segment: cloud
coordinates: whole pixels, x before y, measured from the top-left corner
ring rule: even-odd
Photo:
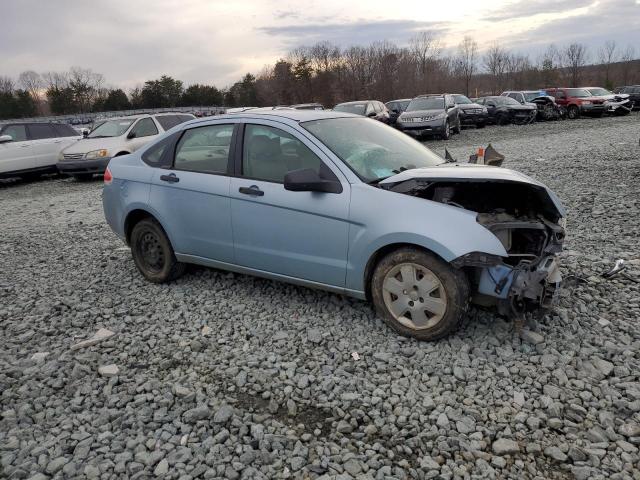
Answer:
[[[640,41],[640,4],[635,0],[603,0],[589,9],[584,13],[563,17],[558,17],[531,28],[510,35],[511,47],[527,50],[540,50],[542,46],[552,43],[560,45],[576,42],[584,43],[593,49],[598,47],[608,40],[615,40],[622,49],[626,44],[637,45]]]
[[[435,22],[398,19],[400,20],[376,20],[372,21],[362,20],[346,23],[306,23],[302,22],[291,25],[260,27],[256,30],[272,36],[284,38],[289,46],[309,45],[321,41],[328,41],[339,46],[364,45],[377,41],[386,40],[403,44],[408,42],[409,38],[419,31],[426,30],[442,34],[450,28],[450,22]]]
[[[524,18],[540,14],[553,14],[562,13],[581,8],[588,7],[595,2],[592,0],[516,0],[515,2],[509,3],[499,9],[490,12],[488,16],[482,18],[484,20],[494,22],[519,18]]]

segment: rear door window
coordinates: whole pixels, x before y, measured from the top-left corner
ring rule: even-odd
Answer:
[[[24,125],[9,125],[2,130],[2,135],[8,135],[12,137],[12,141],[16,142],[21,141],[26,141],[27,137],[26,126]]]
[[[63,124],[52,124],[53,129],[55,130],[57,138],[58,137],[62,137],[79,136],[80,134],[70,126]]]
[[[223,124],[221,125],[210,125],[186,130],[182,136],[176,147],[174,166],[175,170],[184,170],[204,173],[221,174],[226,174],[228,169],[229,155],[234,128],[234,124]]]
[[[132,130],[135,134],[135,138],[157,135],[158,134],[158,130],[154,122],[151,118],[143,118],[134,126]]]
[[[35,140],[54,138],[58,136],[57,135],[53,128],[48,124],[29,124],[28,127],[29,135],[30,139]]]

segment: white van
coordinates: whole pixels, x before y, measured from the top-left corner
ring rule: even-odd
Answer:
[[[132,153],[166,131],[179,124],[197,118],[193,115],[182,113],[163,113],[159,114],[149,114],[103,119],[98,121],[92,131],[83,139],[61,152],[57,164],[58,170],[62,173],[73,175],[77,180],[88,180],[95,174],[103,174],[111,158]]]

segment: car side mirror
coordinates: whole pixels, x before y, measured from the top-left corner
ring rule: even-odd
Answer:
[[[83,130],[82,133],[83,138],[87,138],[88,134],[89,136],[89,131],[85,130]]]
[[[127,135],[127,139],[131,139],[136,138],[137,135],[136,135],[135,131],[130,131]]]
[[[391,112],[395,114],[399,114],[401,112],[397,109],[392,109]]]
[[[0,138],[0,143],[5,143],[13,141],[13,140],[12,136],[8,135],[1,135]]]
[[[367,115],[367,117],[374,117],[376,116],[376,112],[372,111],[371,113],[370,111]]]
[[[284,178],[284,186],[285,190],[302,192],[303,191],[334,193],[342,193],[342,186],[339,181],[322,179],[318,173],[312,169],[300,169],[288,172]]]

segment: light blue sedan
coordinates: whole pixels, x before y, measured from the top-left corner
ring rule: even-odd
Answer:
[[[167,282],[180,277],[190,263],[285,281],[371,300],[384,320],[399,333],[428,341],[443,337],[457,327],[471,302],[496,307],[503,314],[520,316],[529,310],[549,305],[560,279],[556,255],[562,250],[564,210],[558,198],[542,184],[518,172],[501,168],[446,163],[422,144],[381,123],[353,115],[331,111],[261,110],[192,121],[175,127],[153,143],[132,154],[112,159],[106,172],[103,199],[106,220],[117,235],[130,245],[136,267],[150,282]]]

